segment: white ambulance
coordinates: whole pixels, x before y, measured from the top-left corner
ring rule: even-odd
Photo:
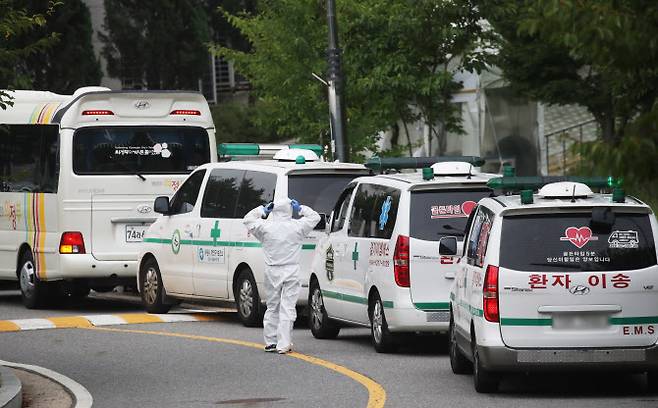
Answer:
[[[0,112],[0,279],[19,281],[24,304],[30,308],[41,306],[56,293],[83,297],[90,289],[107,290],[118,284],[134,285],[139,243],[145,230],[157,218],[152,208],[154,197],[174,193],[187,175],[199,165],[216,160],[217,156],[213,123],[207,102],[201,94],[194,92],[162,91],[113,91],[99,87],[80,88],[72,95],[60,95],[44,91],[10,91],[14,105]]]
[[[275,150],[273,146],[234,144],[221,144],[219,152],[233,156],[231,161],[204,165],[191,174],[172,198],[160,197],[154,203],[155,211],[164,214],[147,230],[139,260],[138,282],[144,306],[150,313],[166,313],[172,305],[183,299],[216,303],[232,302],[237,305],[239,317],[247,327],[261,324],[264,311],[264,259],[260,243],[249,234],[242,221],[245,214],[252,209],[278,198],[290,197],[322,214],[330,212],[337,197],[345,186],[355,178],[370,173],[364,165],[322,161],[314,151],[281,145],[271,160],[235,160],[242,156],[259,157],[259,152]],[[321,231],[312,231],[302,249],[300,306],[306,305],[311,258]],[[322,220],[318,228],[324,228]]]
[[[658,274],[656,243],[658,230],[656,218],[650,207],[635,198],[624,197],[623,190],[615,189],[612,195],[595,193],[586,184],[568,181],[545,184],[535,194],[530,180],[503,178],[490,181],[491,186],[513,189],[528,188],[520,194],[481,199],[469,223],[469,232],[464,245],[464,252],[451,293],[450,344],[450,359],[453,372],[460,375],[474,371],[474,385],[478,392],[495,392],[502,373],[547,370],[601,369],[624,371],[648,372],[649,386],[655,390],[658,386]],[[442,238],[440,253],[449,256],[457,253],[460,237]],[[547,180],[537,180],[534,190],[539,187]]]
[[[494,175],[477,172],[473,164],[482,166],[483,162],[480,158],[395,158],[372,160],[366,165],[378,169],[396,169],[425,167],[422,172],[386,174],[360,178],[349,184],[337,200],[324,237],[316,250],[310,282],[309,301],[311,311],[309,325],[315,338],[335,338],[342,324],[370,326],[373,345],[377,352],[389,352],[395,349],[402,333],[447,331],[449,319],[449,289],[454,278],[458,256],[438,256],[438,242],[442,237],[462,234],[468,216],[479,200],[493,193],[485,184]]]

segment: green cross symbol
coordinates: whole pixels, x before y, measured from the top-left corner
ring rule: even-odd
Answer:
[[[219,221],[215,221],[214,227],[211,231],[210,234],[213,239],[213,246],[216,246],[217,244],[217,240],[220,236],[221,234],[221,230],[218,225]]]
[[[354,251],[352,253],[352,259],[354,262],[354,270],[356,270],[357,262],[359,259],[359,254],[357,246],[358,246],[358,243],[355,243]]]

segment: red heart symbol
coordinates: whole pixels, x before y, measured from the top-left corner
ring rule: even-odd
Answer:
[[[592,230],[588,227],[584,226],[579,228],[573,227],[568,227],[565,231],[565,237],[562,237],[561,240],[568,240],[577,247],[581,248],[589,242],[592,238]]]
[[[475,207],[476,207],[477,203],[473,201],[466,201],[461,205],[462,213],[465,214],[467,216],[469,216]]]

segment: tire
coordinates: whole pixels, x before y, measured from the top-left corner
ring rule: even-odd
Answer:
[[[473,349],[473,377],[475,390],[479,393],[492,393],[498,391],[499,378],[496,374],[482,367],[479,355],[477,344],[475,337],[472,345]]]
[[[19,281],[22,301],[25,307],[29,309],[37,309],[45,306],[50,297],[50,289],[48,284],[40,280],[37,276],[33,258],[31,251],[25,251],[22,255],[20,260]]]
[[[318,339],[334,339],[339,335],[340,328],[334,321],[330,320],[324,306],[322,293],[317,280],[313,279],[310,286],[308,303],[310,311],[309,310],[308,323],[314,337]]]
[[[369,312],[371,327],[371,339],[375,350],[379,353],[390,353],[397,350],[397,344],[393,335],[388,328],[383,305],[379,294],[375,293],[370,303]]]
[[[145,310],[149,313],[156,313],[154,314],[166,313],[170,310],[172,305],[164,303],[164,287],[157,261],[153,258],[150,258],[145,261],[140,270],[141,297]]]
[[[463,374],[469,374],[473,372],[473,364],[464,355],[458,346],[455,329],[453,317],[451,312],[448,337],[449,341],[449,353],[451,369],[454,374],[462,375]]]
[[[251,270],[247,268],[240,271],[235,286],[234,294],[239,317],[244,326],[249,327],[257,327],[262,325],[263,317],[263,310],[256,283]]]
[[[650,371],[648,372],[647,373],[647,392],[651,394],[655,394],[658,393],[658,371]]]

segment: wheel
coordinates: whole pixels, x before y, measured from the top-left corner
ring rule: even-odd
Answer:
[[[50,295],[48,284],[40,280],[37,275],[31,251],[25,251],[21,257],[19,275],[19,282],[23,304],[29,309],[35,309],[44,307]]]
[[[658,371],[650,371],[648,372],[647,373],[647,388],[648,392],[653,394],[658,393]]]
[[[393,352],[398,348],[392,333],[389,331],[385,316],[383,304],[379,295],[375,294],[371,302],[370,308],[371,334],[372,342],[376,351],[380,353],[386,353]]]
[[[143,305],[148,313],[167,313],[170,309],[172,305],[164,303],[164,288],[158,264],[154,258],[150,258],[145,261],[140,271],[141,287],[142,288],[141,295]]]
[[[262,324],[263,312],[257,287],[252,273],[250,269],[244,269],[239,274],[235,287],[235,298],[239,317],[243,324],[248,327],[255,327]]]
[[[330,320],[324,307],[322,293],[318,282],[314,279],[311,283],[309,293],[309,298],[308,303],[310,308],[309,319],[309,326],[314,337],[320,339],[334,339],[339,335],[340,328],[336,323]]]
[[[449,353],[451,369],[454,374],[470,374],[473,370],[473,365],[464,355],[458,346],[457,341],[453,318],[451,313],[449,328]]]
[[[474,384],[475,390],[479,393],[490,393],[498,391],[499,378],[496,374],[482,367],[476,341],[473,341],[472,348],[473,346],[473,372]]]

